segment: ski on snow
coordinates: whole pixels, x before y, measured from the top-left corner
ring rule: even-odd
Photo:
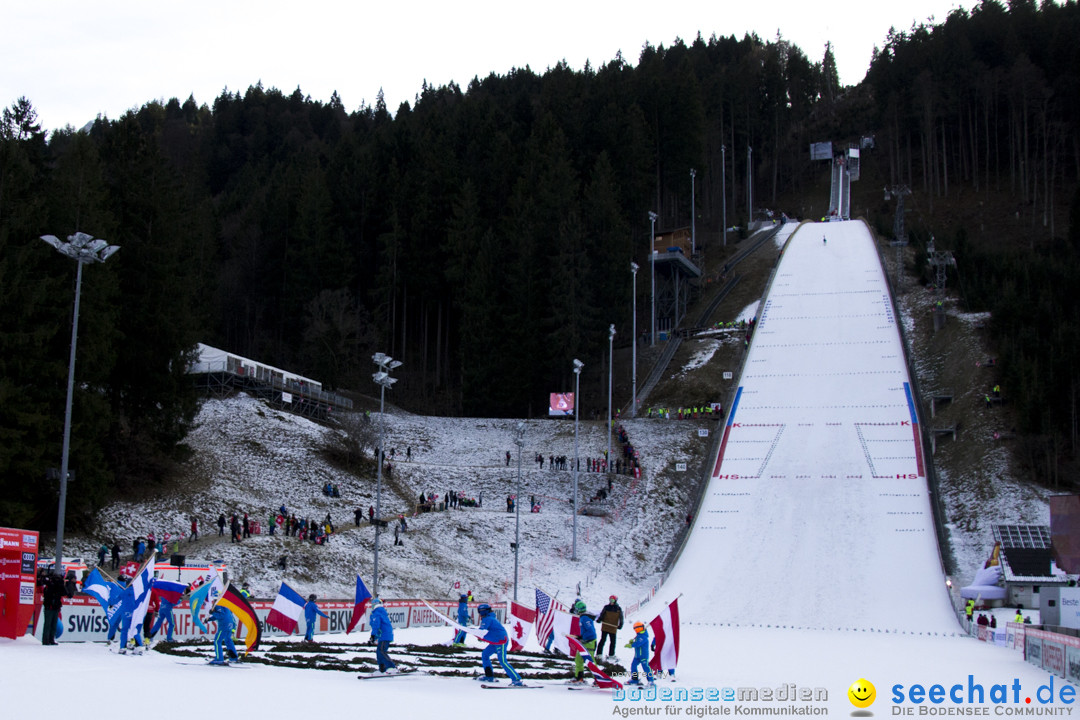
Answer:
[[[369,674],[358,675],[357,679],[363,680],[385,678],[403,677],[415,674],[423,674],[414,669],[404,670],[395,673],[382,673],[378,672]]]
[[[175,660],[176,664],[187,665],[196,665],[216,667],[225,667],[244,668],[251,667],[251,664],[240,662],[229,662],[222,664],[212,664],[208,661],[204,661],[200,660],[192,661]]]
[[[534,685],[515,685],[511,684],[503,685],[481,683],[480,687],[484,689],[542,689],[544,686]]]

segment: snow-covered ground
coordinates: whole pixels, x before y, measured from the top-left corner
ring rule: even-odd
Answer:
[[[752,714],[916,715],[929,705],[940,713],[991,704],[993,685],[1007,686],[1008,699],[987,712],[1073,709],[1059,700],[1062,681],[1024,662],[1018,652],[977,642],[961,632],[946,595],[903,386],[907,378],[872,240],[861,223],[806,224],[793,236],[761,313],[726,446],[679,562],[655,597],[648,597],[659,567],[650,545],[686,512],[674,463],[692,459],[697,425],[645,419],[625,424],[647,463],[646,479],[637,491],[626,481],[616,492],[617,517],[579,519],[580,562],[567,559],[568,515],[555,511],[571,475],[532,468],[533,453],[572,454],[572,424],[530,421],[524,454],[530,492],[549,496],[543,514],[529,516],[532,574],[521,582],[572,595],[582,582],[582,594],[595,611],[610,591],[630,600],[649,599],[635,619],[648,620],[677,597],[683,621],[677,682],[660,688],[717,688],[720,700],[624,700],[547,683],[542,691],[484,691],[468,680],[416,676],[359,683],[348,673],[254,666],[240,670],[177,665],[169,656],[123,657],[92,644],[43,647],[28,639],[0,642],[0,684],[6,715],[70,713],[46,702],[59,678],[76,678],[82,688],[125,688],[107,712],[125,719],[156,709],[171,688],[195,686],[183,708],[228,708],[258,717],[366,713],[407,717],[471,717],[493,712],[527,720],[563,716]],[[395,413],[387,446],[412,447],[414,463],[398,463],[408,491],[458,489],[484,497],[485,509],[416,517],[400,556],[387,550],[386,596],[461,578],[481,595],[505,593],[512,526],[504,502],[517,470],[505,467],[504,452],[511,448],[510,421],[422,419]],[[129,536],[159,525],[180,527],[192,511],[207,521],[221,510],[255,508],[264,513],[283,502],[320,518],[333,504],[317,491],[328,478],[343,485],[343,512],[369,503],[368,489],[338,477],[312,453],[279,449],[282,443],[316,442],[317,432],[295,417],[276,417],[253,402],[221,403],[218,417],[204,413],[199,433],[218,433],[222,448],[188,508],[180,498],[113,509],[101,517],[106,529]],[[370,571],[370,531],[364,528],[338,535],[323,551],[326,559],[308,579],[287,575],[303,592],[340,591],[354,574]],[[260,538],[242,545],[208,544],[262,595],[282,577],[251,561],[296,549],[291,540]],[[855,710],[846,692],[861,677],[876,685],[878,699],[866,710]],[[445,628],[399,631],[396,644],[444,642]],[[601,425],[583,429],[582,456],[597,456],[607,440]],[[944,702],[912,704],[908,691],[943,685]],[[724,688],[759,688],[758,701],[724,701]],[[827,699],[795,702],[776,698],[793,688]],[[247,419],[270,414],[275,432],[260,424],[246,435]],[[1043,705],[1039,687],[1053,684],[1055,703]],[[408,555],[424,544],[443,547],[436,554]],[[761,688],[774,689],[773,700],[762,699]],[[404,489],[394,510],[406,509]]]
[[[77,545],[82,556],[93,557],[96,540],[118,538],[128,554],[133,536],[185,529],[192,513],[202,521],[204,540],[180,548],[191,559],[225,559],[234,579],[247,582],[257,597],[273,598],[281,580],[325,598],[350,598],[357,573],[372,579],[374,531],[365,521],[356,528],[353,510],[375,506],[375,479],[357,480],[329,465],[319,452],[329,430],[302,417],[276,412],[254,398],[206,401],[188,443],[199,448],[199,489],[146,501],[113,504],[99,515],[99,534]],[[487,599],[502,600],[512,595],[515,515],[506,511],[506,497],[516,492],[517,459],[512,420],[426,417],[387,411],[386,447],[395,451],[393,478],[383,477],[382,516],[390,520],[404,513],[409,528],[398,548],[389,532],[380,541],[380,592],[387,597],[446,597],[453,582]],[[707,421],[639,419],[622,422],[645,470],[641,479],[616,475],[605,516],[578,516],[578,561],[571,563],[573,472],[550,470],[549,455],[574,455],[573,419],[528,420],[522,457],[519,574],[519,587],[539,587],[562,598],[578,592],[595,604],[612,593],[629,598],[656,581],[675,533],[683,527],[689,493],[675,463],[700,461],[705,443],[696,433]],[[338,533],[323,547],[265,532],[271,511],[283,504],[296,515],[321,521],[329,513]],[[264,533],[236,545],[215,536],[217,515],[248,512],[262,523]],[[441,497],[451,489],[483,502],[483,506],[413,515],[420,491]],[[603,422],[579,422],[579,453],[582,459],[601,456],[608,444]],[[579,506],[607,485],[607,477],[596,473],[578,473]],[[320,490],[329,481],[340,487],[340,499],[325,497]],[[274,564],[284,554],[289,567],[283,577]],[[526,511],[532,496],[542,505],[540,514]],[[544,454],[544,470],[533,460],[537,453]],[[619,451],[618,438],[613,435],[613,455]],[[509,468],[504,457],[508,449],[513,452]]]

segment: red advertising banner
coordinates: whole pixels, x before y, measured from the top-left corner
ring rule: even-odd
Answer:
[[[0,528],[0,636],[14,639],[24,635],[33,615],[34,609],[38,538],[38,532],[11,528]]]

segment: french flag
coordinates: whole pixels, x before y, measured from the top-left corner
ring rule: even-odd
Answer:
[[[346,629],[346,634],[350,633],[362,619],[366,611],[368,603],[372,597],[366,586],[358,574],[356,582],[354,609],[348,625]]]
[[[187,589],[187,585],[183,583],[163,580],[159,578],[154,581],[152,588],[152,595],[157,596],[163,601],[167,602],[174,606],[178,604],[182,596]]]
[[[282,582],[277,596],[265,621],[267,625],[275,627],[288,634],[292,634],[297,628],[299,619],[303,614],[305,602],[300,595],[286,584]]]

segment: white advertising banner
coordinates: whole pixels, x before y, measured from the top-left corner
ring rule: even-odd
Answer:
[[[1074,629],[1080,629],[1080,587],[1061,587],[1059,590],[1060,614],[1060,625],[1066,627]]]
[[[101,606],[89,596],[78,595],[74,598],[65,599],[61,614],[64,632],[56,639],[61,642],[105,642],[107,638],[108,621]],[[383,603],[395,628],[426,627],[445,625],[421,600],[387,600]],[[353,601],[331,600],[318,602],[319,608],[330,617],[317,619],[316,634],[344,633],[353,612]],[[173,609],[173,618],[175,623],[174,638],[179,641],[213,637],[200,632],[191,619],[190,607],[185,601]],[[260,621],[263,637],[285,637],[285,632],[264,623],[273,605],[273,600],[253,600],[252,605]],[[450,604],[440,601],[431,605],[450,614],[456,613],[457,603]],[[353,633],[369,632],[369,613],[365,613],[363,620],[354,628]],[[498,618],[504,617],[505,609],[502,604],[492,604]],[[294,634],[302,637],[306,625],[303,618]],[[470,618],[475,618],[475,608],[480,602],[469,603]],[[42,623],[36,622],[35,635],[40,640]],[[200,613],[206,625],[209,613]],[[243,637],[245,631],[240,627],[238,637]],[[40,607],[37,611],[40,619]]]

